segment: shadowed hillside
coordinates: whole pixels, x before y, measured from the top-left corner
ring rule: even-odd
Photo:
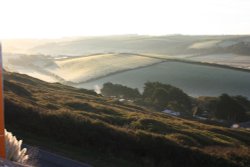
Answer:
[[[29,134],[30,138],[39,139],[46,138],[51,142],[59,142],[70,147],[81,150],[75,158],[81,159],[94,166],[122,166],[173,167],[181,166],[183,167],[214,166],[212,167],[237,166],[241,167],[250,165],[250,132],[246,130],[237,130],[204,124],[197,122],[169,116],[158,112],[153,112],[132,103],[120,103],[109,98],[103,97],[90,90],[80,89],[75,88],[56,83],[49,83],[20,74],[4,72],[5,109],[6,125],[9,130],[21,132],[20,137],[24,134]],[[94,158],[86,158],[86,149],[96,153]],[[109,163],[105,163],[105,156],[102,162],[98,161],[104,153],[110,158]]]

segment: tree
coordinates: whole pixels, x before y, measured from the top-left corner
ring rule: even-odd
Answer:
[[[229,121],[236,122],[245,121],[246,117],[246,111],[244,107],[240,104],[233,98],[226,94],[222,94],[219,98],[217,104],[217,106],[215,112],[215,117],[219,119],[223,119]]]
[[[102,90],[101,88],[101,93],[106,96],[114,96],[126,98],[130,99],[134,99],[140,97],[141,95],[138,89],[129,88],[129,87],[118,84],[114,84],[110,82],[104,84]]]
[[[153,92],[152,98],[153,100],[154,105],[156,105],[160,108],[162,108],[166,107],[167,103],[170,99],[169,94],[166,89],[162,88],[156,88]]]
[[[171,85],[159,83],[160,82],[146,82],[144,88],[143,97],[144,101],[149,102],[154,105],[157,109],[161,110],[165,108],[168,108],[177,111],[182,112],[186,112],[191,110],[191,101],[189,96],[182,91],[182,90]]]

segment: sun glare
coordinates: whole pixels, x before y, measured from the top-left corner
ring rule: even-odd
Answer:
[[[178,0],[174,1],[168,0],[107,0],[103,1],[93,0],[88,0],[84,1],[80,0],[41,0],[37,1],[31,0],[5,0],[1,2],[0,18],[1,22],[0,34],[0,38],[55,38],[69,36],[84,36],[122,34],[143,34],[152,35],[175,34],[249,34],[250,28],[250,2],[246,0],[236,1],[238,0],[206,0],[202,1],[196,0]]]

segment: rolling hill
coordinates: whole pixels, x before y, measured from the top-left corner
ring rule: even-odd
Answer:
[[[148,53],[165,54],[175,55],[182,54],[201,54],[224,53],[249,54],[249,36],[189,36],[181,35],[159,36],[147,36],[127,35],[122,36],[114,36],[82,38],[72,41],[61,42],[55,43],[55,42],[37,46],[30,49],[29,51],[33,53],[41,53],[53,55],[63,54],[74,55],[78,55],[95,53],[116,52]]]
[[[10,71],[29,75],[48,82],[58,82],[69,85],[75,85],[100,78],[104,77],[124,71],[131,70],[156,64],[165,61],[174,60],[188,62],[195,62],[212,65],[217,65],[225,67],[248,70],[250,69],[249,65],[250,61],[249,53],[250,49],[250,36],[190,36],[180,35],[158,36],[124,35],[120,36],[83,37],[75,38],[69,38],[54,40],[15,40],[3,41],[3,58],[4,68]]]
[[[17,137],[23,137],[28,133],[27,141],[34,140],[39,143],[48,147],[50,143],[62,143],[57,145],[64,154],[68,154],[68,150],[63,148],[70,148],[75,151],[70,155],[94,166],[121,166],[175,167],[179,166],[186,167],[194,167],[198,166],[209,167],[222,167],[226,166],[239,167],[249,166],[250,162],[250,132],[242,129],[233,129],[206,124],[195,121],[169,116],[163,113],[152,111],[132,103],[121,103],[111,98],[103,97],[90,90],[74,88],[57,83],[48,83],[23,74],[13,73],[5,71],[4,76],[5,113],[7,129],[14,132],[19,132]]]
[[[213,54],[224,53],[245,54],[249,55],[249,48],[250,37],[248,36],[227,35],[215,36],[200,36],[178,35],[156,36],[130,35],[118,35],[114,36],[107,36],[87,37],[69,38],[54,40],[33,40],[22,40],[6,41],[6,47],[3,45],[5,52],[20,53],[20,47],[23,49],[21,53],[34,54],[42,54],[58,56],[59,55],[70,55],[72,56],[87,55],[95,53],[105,53],[109,52],[122,53],[122,52],[137,53],[162,54],[167,55],[196,54]],[[5,41],[2,42],[5,44]]]

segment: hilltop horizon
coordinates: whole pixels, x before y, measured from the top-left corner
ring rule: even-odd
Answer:
[[[74,40],[80,38],[86,38],[105,37],[113,37],[132,36],[137,36],[154,37],[160,37],[179,36],[190,36],[199,37],[204,36],[212,37],[235,36],[239,36],[237,37],[244,36],[250,36],[250,33],[240,34],[235,33],[229,34],[185,34],[179,33],[167,34],[149,34],[131,33],[133,34],[127,33],[123,34],[112,34],[94,35],[85,35],[67,36],[49,37],[21,37],[11,38],[13,37],[7,38],[0,38],[0,44],[2,41],[17,40],[65,40],[63,39],[70,40]]]

